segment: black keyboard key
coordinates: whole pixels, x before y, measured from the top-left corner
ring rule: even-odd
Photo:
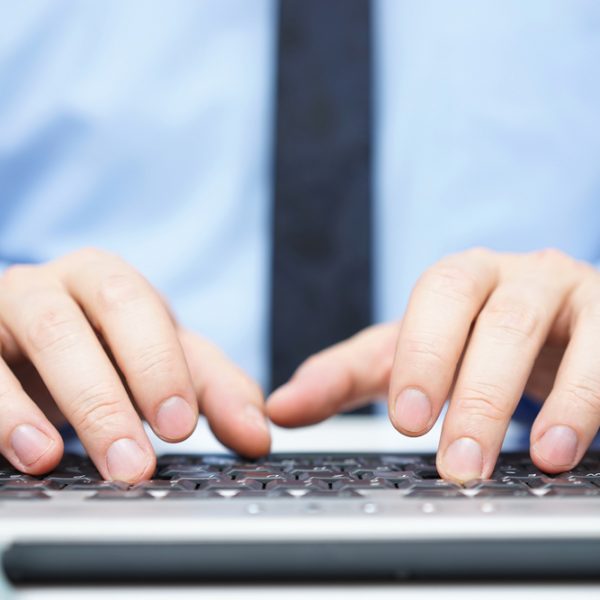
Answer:
[[[219,477],[222,471],[218,470],[210,470],[210,465],[203,466],[199,465],[186,465],[181,466],[167,466],[159,470],[157,474],[157,478],[174,479],[174,480],[181,479],[195,480],[214,479]]]
[[[5,490],[3,491],[12,490],[45,489],[46,487],[43,481],[32,479],[14,479],[0,482],[0,490]]]
[[[322,480],[318,479],[309,481],[305,480],[297,480],[293,479],[293,480],[280,481],[276,480],[271,481],[266,484],[264,489],[269,491],[278,490],[290,491],[294,492],[298,490],[306,490],[304,491],[317,490],[326,491],[330,489],[326,480]]]
[[[345,474],[339,471],[335,471],[326,467],[317,467],[310,469],[294,469],[289,472],[292,476],[299,480],[318,479],[331,479],[337,476],[345,477]]]
[[[548,486],[545,496],[596,496],[600,495],[600,488],[594,485],[578,484],[570,483],[572,484],[553,484]]]
[[[428,480],[437,480],[442,479],[435,467],[422,467],[415,470],[414,473],[416,477],[421,479]]]
[[[112,490],[117,491],[126,491],[129,489],[129,485],[123,482],[105,481],[96,481],[88,480],[86,481],[76,480],[71,483],[63,487],[62,490],[66,492],[88,492]]]
[[[471,488],[469,495],[464,491],[464,495],[477,498],[497,498],[518,497],[520,498],[532,496],[532,493],[527,488],[519,487],[510,487],[488,486],[481,486],[478,488]]]
[[[189,490],[195,490],[198,486],[197,482],[190,480],[175,480],[177,481],[154,479],[145,482],[141,482],[131,487],[132,490],[141,490],[150,492],[157,491],[174,491],[178,490],[182,491]]]
[[[89,500],[110,500],[108,501],[117,500],[150,500],[154,499],[152,495],[145,491],[141,490],[127,490],[110,489],[98,491],[92,496],[86,499]]]
[[[349,498],[362,497],[358,491],[350,489],[334,490],[318,490],[310,489],[303,497],[309,497],[332,498]]]
[[[70,485],[76,484],[83,485],[93,485],[104,481],[100,479],[91,479],[85,476],[67,477],[59,477],[52,475],[48,475],[43,481],[46,486],[51,489],[62,489]]]
[[[165,500],[190,500],[215,499],[222,499],[226,497],[213,490],[208,490],[198,489],[196,490],[176,490],[168,492],[162,499]]]
[[[381,478],[388,479],[408,478],[410,476],[388,467],[381,467],[379,468],[365,469],[363,468],[350,471],[348,475],[363,480],[368,480]]]
[[[407,490],[403,497],[410,498],[421,498],[425,499],[446,498],[453,498],[462,497],[460,489],[444,488],[422,488],[414,487]]]

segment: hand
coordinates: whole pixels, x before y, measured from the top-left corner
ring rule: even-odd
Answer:
[[[141,275],[112,254],[90,249],[83,250],[42,266],[13,266],[0,279],[0,451],[18,470],[39,475],[56,466],[63,453],[63,441],[52,423],[71,422],[103,478],[135,482],[149,478],[155,469],[155,455],[142,425],[138,410],[162,439],[173,442],[187,438],[195,429],[199,410],[205,414],[216,436],[225,444],[248,457],[268,453],[270,442],[261,390],[225,358],[214,346],[177,326],[159,295]]]
[[[267,403],[267,412],[274,422],[287,427],[312,423],[389,391],[389,416],[397,430],[409,436],[421,436],[433,426],[446,399],[450,398],[437,454],[437,468],[443,477],[461,482],[491,476],[510,420],[524,390],[544,403],[531,429],[530,446],[531,458],[540,469],[552,473],[568,470],[579,462],[600,426],[600,273],[589,265],[574,260],[557,251],[547,250],[524,255],[500,254],[479,248],[446,258],[427,271],[416,284],[402,323],[375,326],[308,359],[285,386],[276,391]]]

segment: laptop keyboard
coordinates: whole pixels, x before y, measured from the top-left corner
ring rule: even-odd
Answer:
[[[89,501],[112,501],[145,500],[152,501],[251,498],[286,498],[291,500],[306,497],[336,498],[369,497],[382,492],[403,498],[440,499],[465,499],[499,497],[534,498],[575,496],[579,497],[600,496],[600,454],[589,454],[575,470],[557,475],[546,475],[533,465],[527,454],[506,454],[501,457],[492,478],[488,480],[474,480],[461,486],[441,479],[435,467],[435,457],[431,455],[379,454],[351,455],[347,454],[300,454],[296,455],[274,455],[255,461],[224,455],[166,455],[159,457],[156,471],[152,480],[134,485],[103,481],[89,459],[67,454],[56,470],[44,476],[36,477],[21,474],[5,462],[0,465],[0,501],[40,501],[78,492]]]

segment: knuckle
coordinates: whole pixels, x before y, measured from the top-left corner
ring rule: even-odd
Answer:
[[[495,252],[489,248],[482,246],[474,246],[463,252],[462,256],[479,260],[485,260],[495,256]]]
[[[87,246],[76,251],[74,255],[78,257],[85,262],[96,262],[105,260],[109,255],[107,252],[99,248],[92,246]]]
[[[549,247],[530,252],[528,255],[532,262],[537,265],[565,265],[568,263],[574,263],[573,259],[560,249]]]
[[[478,321],[496,341],[518,341],[535,336],[541,330],[544,320],[542,307],[535,307],[514,299],[492,299],[479,316]]]
[[[23,283],[22,282],[30,280],[39,267],[33,265],[15,264],[5,269],[0,278],[1,286],[12,287]]]
[[[443,296],[443,298],[463,302],[466,300],[470,301],[478,295],[479,284],[475,277],[465,268],[453,262],[440,262],[425,272],[420,281],[421,285],[431,293]]]
[[[40,352],[48,351],[61,352],[71,347],[77,343],[82,331],[82,324],[80,320],[58,308],[49,307],[44,309],[31,319],[26,331],[26,337],[31,347]]]
[[[469,417],[497,424],[506,422],[510,415],[507,409],[507,403],[502,399],[506,397],[506,392],[500,385],[491,383],[475,382],[461,388],[459,397],[457,398],[459,411]]]
[[[409,359],[431,363],[435,363],[440,367],[446,365],[447,359],[442,350],[448,343],[437,335],[431,335],[421,334],[418,336],[412,336],[402,340],[403,346]]]
[[[180,357],[176,350],[171,344],[165,343],[158,343],[145,346],[138,354],[135,361],[134,370],[136,375],[143,377],[161,375],[167,375],[172,376],[179,371],[180,361]]]
[[[83,265],[105,264],[109,263],[116,266],[121,266],[126,264],[120,256],[104,249],[93,246],[89,246],[79,249],[70,256],[75,256]]]
[[[97,288],[97,295],[98,303],[101,309],[106,311],[110,311],[118,309],[125,305],[134,303],[143,297],[145,291],[138,278],[130,273],[114,272],[100,279]]]
[[[575,261],[576,267],[580,270],[582,278],[589,284],[591,288],[596,290],[596,291],[600,290],[600,270],[597,266],[585,261]]]
[[[600,293],[592,297],[583,302],[579,314],[579,318],[586,323],[586,326],[592,326],[596,328],[600,328]]]
[[[74,408],[71,420],[74,427],[79,431],[88,435],[94,435],[114,429],[115,422],[125,418],[125,412],[117,394],[114,389],[103,384],[93,384],[80,391],[74,399]]]
[[[568,384],[566,388],[565,393],[572,403],[597,417],[600,417],[600,378],[587,376],[581,376],[576,380]]]

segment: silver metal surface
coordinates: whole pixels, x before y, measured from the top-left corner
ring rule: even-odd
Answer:
[[[79,494],[43,502],[0,502],[0,544],[5,546],[16,541],[154,541],[264,541],[351,540],[550,539],[565,538],[600,539],[600,500],[596,498],[535,498],[418,500],[393,498],[386,492],[372,495],[367,499],[266,499],[258,501],[238,499],[190,501],[186,500],[162,501],[83,501]]]

